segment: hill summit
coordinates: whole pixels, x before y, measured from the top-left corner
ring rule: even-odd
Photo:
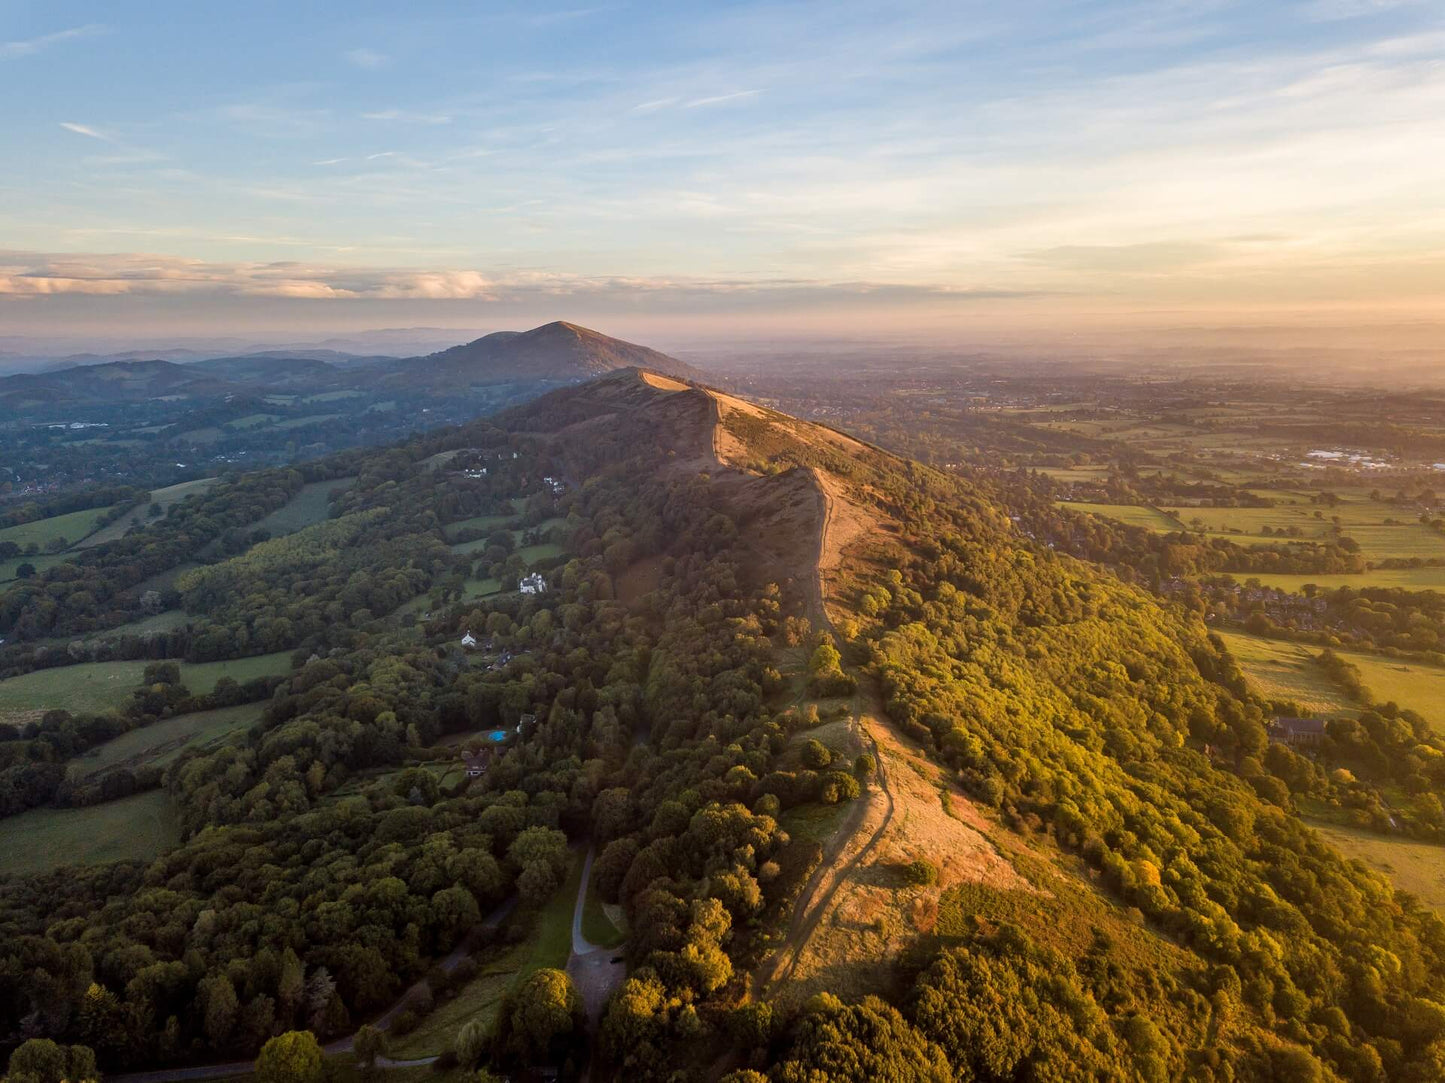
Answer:
[[[465,344],[402,363],[408,375],[421,371],[430,376],[475,382],[524,380],[572,382],[624,368],[642,368],[686,379],[699,379],[701,374],[683,362],[658,351],[564,321],[556,321],[523,332],[498,331]]]

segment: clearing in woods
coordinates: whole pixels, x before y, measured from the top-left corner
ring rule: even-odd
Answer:
[[[88,865],[120,860],[150,860],[180,842],[180,829],[177,813],[168,793],[163,788],[105,803],[76,809],[39,808],[0,819],[0,873],[29,875],[68,865]]]
[[[9,541],[23,548],[33,543],[43,551],[58,539],[64,539],[67,547],[72,546],[94,533],[98,528],[98,521],[111,508],[92,508],[38,520],[0,530],[0,542]]]
[[[1445,847],[1433,844],[1400,838],[1383,837],[1375,833],[1322,822],[1310,822],[1312,826],[1347,857],[1358,860],[1374,870],[1385,874],[1398,889],[1409,892],[1431,907],[1445,913]]]
[[[143,679],[147,660],[87,663],[46,669],[0,681],[0,722],[14,723],[28,721],[51,709],[62,708],[73,713],[95,713],[123,706]],[[282,675],[290,671],[291,651],[209,663],[180,663],[182,682],[195,694],[209,693],[221,677],[230,677],[241,684],[256,677]]]
[[[143,767],[163,767],[185,751],[212,747],[247,729],[261,717],[264,703],[252,703],[233,707],[179,715],[132,730],[71,760],[69,770],[72,777],[85,778],[122,768],[134,771]]]
[[[163,516],[174,505],[191,495],[204,492],[216,483],[219,478],[209,477],[181,483],[151,491],[149,500],[140,504],[116,520],[87,537],[79,547],[87,548],[122,538],[132,527],[154,520],[149,511],[152,505],[159,505]]]
[[[330,501],[333,494],[349,488],[355,481],[355,476],[306,484],[284,505],[255,524],[254,529],[267,531],[273,537],[293,533],[328,519],[330,512]]]

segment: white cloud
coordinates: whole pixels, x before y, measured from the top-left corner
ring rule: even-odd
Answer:
[[[116,142],[113,138],[89,126],[71,122],[60,122],[59,126],[73,133],[93,139],[111,143]]]
[[[346,52],[346,59],[355,66],[367,70],[378,70],[391,65],[391,58],[385,54],[368,48],[357,48]]]
[[[94,36],[105,32],[105,27],[100,24],[89,24],[55,32],[32,39],[0,43],[0,59],[13,59],[32,55],[50,46],[71,40]]]
[[[1422,0],[1312,0],[1303,6],[1306,17],[1319,21],[1335,21],[1359,18],[1380,14],[1400,8],[1415,6]]]
[[[683,107],[688,109],[725,103],[751,98],[763,93],[758,88],[699,98],[686,102]]]

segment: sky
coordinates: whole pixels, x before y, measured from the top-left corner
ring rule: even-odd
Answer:
[[[607,329],[858,331],[913,327],[967,335],[988,328],[1279,323],[1396,325],[1445,319],[1445,4],[1438,0],[1054,0],[915,2],[388,3],[0,0],[0,336],[110,331],[132,336],[424,326],[490,329],[563,317]]]

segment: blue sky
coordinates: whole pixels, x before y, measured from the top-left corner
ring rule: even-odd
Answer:
[[[1445,299],[1445,5],[1433,1],[1027,0],[1017,3],[621,3],[613,4],[0,2],[0,146],[0,323],[17,332],[120,322],[135,330],[226,330],[228,322],[271,326],[500,325],[536,317],[811,325],[1158,318],[1429,314]]]

